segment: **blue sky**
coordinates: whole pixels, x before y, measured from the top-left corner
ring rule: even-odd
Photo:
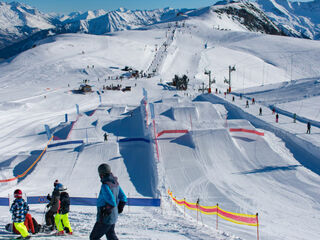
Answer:
[[[41,11],[46,13],[50,12],[63,13],[69,13],[75,11],[83,11],[100,9],[109,10],[114,10],[123,7],[129,9],[152,9],[168,7],[177,8],[196,8],[213,5],[218,0],[16,0],[16,1],[24,3],[36,8]],[[10,2],[13,0],[0,0],[1,1]],[[302,1],[309,1],[307,0],[299,0]]]

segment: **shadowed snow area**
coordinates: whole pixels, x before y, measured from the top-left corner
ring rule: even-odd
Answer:
[[[119,239],[194,239],[237,240],[256,239],[257,227],[241,225],[219,218],[218,230],[216,230],[216,215],[199,214],[197,220],[197,212],[177,206],[167,195],[168,188],[178,198],[193,203],[198,202],[203,206],[214,206],[218,203],[221,209],[231,212],[249,214],[259,213],[259,232],[261,239],[302,240],[316,239],[319,235],[320,213],[320,166],[319,91],[320,42],[307,40],[245,32],[237,26],[229,26],[232,22],[226,20],[226,29],[237,29],[242,31],[217,31],[205,18],[193,18],[177,23],[163,23],[140,30],[125,31],[103,36],[95,36],[80,34],[68,34],[51,37],[38,43],[36,47],[0,63],[0,180],[9,179],[21,174],[32,164],[49,142],[43,125],[48,125],[56,137],[39,161],[22,179],[0,183],[0,197],[13,199],[13,191],[18,188],[27,196],[44,196],[52,192],[53,182],[57,179],[66,186],[71,197],[97,197],[101,184],[96,168],[102,163],[108,163],[129,198],[161,198],[161,207],[138,207],[126,206],[115,229]],[[69,239],[87,239],[95,221],[96,207],[71,206],[70,219],[75,234]],[[3,228],[12,220],[7,206],[0,206],[0,239],[11,237]],[[175,74],[181,76],[185,73],[189,78],[188,90],[179,92],[170,84]],[[30,205],[31,213],[42,225],[45,205]],[[126,66],[141,72],[152,74],[148,77],[126,78],[131,73],[123,70]],[[223,94],[229,86],[224,80],[229,78],[228,66],[235,66],[236,71],[231,72],[232,94]],[[92,87],[92,91],[85,94],[74,94],[85,81]],[[208,75],[204,72],[210,70],[215,82],[211,87],[212,93],[207,95]],[[278,109],[279,123],[275,123],[275,117],[270,109],[273,105]],[[306,123],[312,119],[311,134],[306,134]],[[125,90],[107,90],[110,86],[119,86]],[[240,130],[256,130],[262,136]],[[293,112],[297,114],[296,124],[292,118]],[[70,121],[65,122],[65,113]],[[40,235],[34,238],[47,239]],[[106,132],[108,141],[103,140]],[[257,102],[252,104],[253,96]],[[78,115],[76,105],[80,107]]]

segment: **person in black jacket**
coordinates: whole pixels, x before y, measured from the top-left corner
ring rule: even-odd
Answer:
[[[311,132],[311,123],[309,122],[307,122],[307,132],[305,133],[310,134]]]
[[[45,229],[52,231],[54,230],[54,215],[58,212],[59,206],[60,193],[57,187],[59,183],[58,184],[58,180],[57,179],[54,183],[54,189],[51,196],[49,195],[48,194],[47,199],[50,201],[46,208],[49,208],[45,215],[46,224]]]
[[[69,220],[68,215],[70,207],[70,200],[69,195],[66,191],[67,189],[62,184],[58,184],[58,189],[60,193],[60,209],[59,207],[58,212],[55,216],[55,221],[56,227],[58,231],[56,235],[64,235],[64,229],[70,235],[72,235],[72,229]]]

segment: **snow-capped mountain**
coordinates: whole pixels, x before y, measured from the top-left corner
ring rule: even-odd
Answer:
[[[75,33],[79,32],[99,35],[111,32],[141,28],[152,27],[156,24],[167,22],[186,21],[195,18],[200,19],[205,24],[210,25],[218,29],[238,31],[247,31],[258,32],[266,34],[283,35],[313,39],[320,39],[320,0],[315,0],[312,2],[291,2],[287,0],[259,0],[255,3],[247,0],[225,0],[217,2],[214,6],[197,9],[177,9],[167,8],[152,10],[128,10],[123,8],[113,11],[107,12],[103,10],[89,11],[83,13],[79,12],[75,12],[65,16],[44,14],[33,8],[23,4],[17,3],[0,3],[0,50],[0,58],[6,58],[37,45],[37,41],[41,40],[49,36],[64,33]]]
[[[73,12],[68,15],[65,15],[60,18],[60,21],[64,23],[68,23],[76,21],[84,20],[88,20],[99,17],[108,13],[104,10],[102,9],[98,9],[100,10],[88,11],[83,13],[81,12]]]
[[[277,26],[277,25],[270,20],[264,12],[260,9],[258,5],[248,1],[220,1],[213,6],[205,8],[192,11],[187,14],[191,17],[201,17],[202,19],[215,27],[236,31],[245,31],[258,32],[267,34],[278,35],[285,35]]]
[[[316,0],[308,2],[291,2],[287,0],[257,0],[257,2],[272,21],[276,23],[278,27],[282,29],[287,35],[312,39],[320,40],[320,0]]]
[[[110,32],[133,29],[150,25],[165,21],[172,18],[176,17],[178,13],[183,13],[189,10],[185,9],[180,10],[168,8],[152,10],[128,10],[120,7],[120,9],[103,14],[103,11],[99,11],[95,12],[89,11],[85,13],[77,15],[77,14],[71,16],[62,22],[65,23],[65,28],[72,32],[81,32],[93,34],[104,34]]]
[[[15,2],[8,3],[4,2],[0,2],[0,49],[11,44],[16,41],[20,41],[41,30],[55,28],[60,22],[59,20],[47,14],[44,14],[38,11],[38,10],[27,5]]]

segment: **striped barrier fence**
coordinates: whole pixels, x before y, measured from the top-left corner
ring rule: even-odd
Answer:
[[[242,132],[255,134],[260,136],[264,136],[264,134],[265,133],[254,130],[249,129],[237,128],[230,128],[229,131],[232,132]]]
[[[16,180],[20,178],[23,178],[35,165],[42,157],[44,153],[45,153],[47,149],[49,144],[53,138],[53,135],[49,140],[45,148],[44,149],[35,161],[30,165],[28,169],[21,174],[15,177],[8,179],[6,179],[0,180],[0,183],[8,182]]]
[[[181,130],[164,130],[158,133],[157,132],[157,137],[159,137],[164,134],[169,133],[188,133],[189,131],[185,129]]]
[[[70,141],[60,142],[52,144],[50,144],[49,143],[48,148],[51,148],[59,146],[67,145],[72,144],[70,145],[75,144],[82,144],[85,142],[82,140],[73,140],[75,141]]]
[[[161,205],[161,200],[157,198],[128,198],[127,201],[128,199],[127,205],[130,206],[134,206],[153,207],[160,207]],[[97,200],[97,198],[79,197],[70,197],[70,204],[72,205],[87,206],[96,206]],[[30,204],[45,204],[49,203],[46,196],[32,196],[28,197],[27,195],[27,203]],[[0,206],[9,206],[10,200],[9,202],[9,198],[0,198]]]
[[[175,203],[180,206],[183,206],[191,210],[193,210],[197,211],[197,219],[198,217],[198,212],[208,215],[217,215],[216,222],[216,229],[218,229],[218,217],[220,217],[225,220],[238,224],[252,226],[256,226],[257,228],[257,239],[259,240],[259,229],[258,212],[254,215],[237,213],[226,211],[220,208],[218,204],[215,206],[201,206],[199,203],[199,199],[197,203],[193,203],[187,202],[184,198],[183,200],[179,200],[175,198],[170,190],[168,190],[168,194]]]

